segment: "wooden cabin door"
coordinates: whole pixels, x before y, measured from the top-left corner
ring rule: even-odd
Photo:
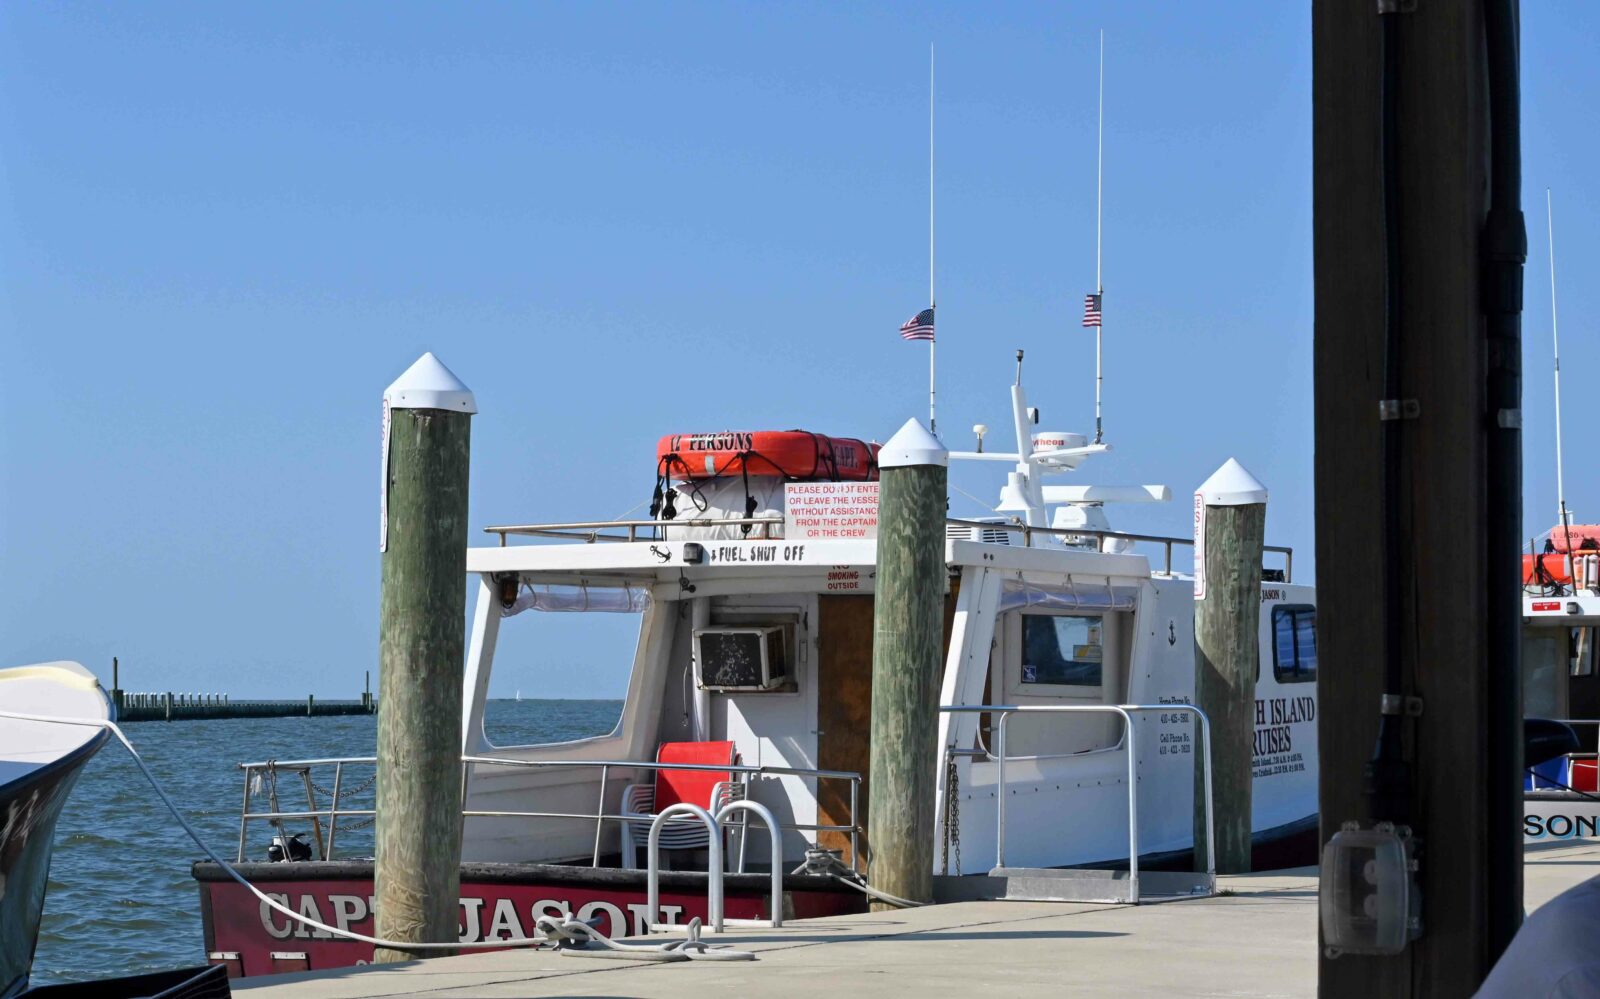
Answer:
[[[872,680],[873,599],[872,595],[821,595],[818,599],[818,768],[856,772],[862,775],[855,820],[861,830],[859,841],[865,857],[870,744]],[[820,780],[818,803],[818,825],[848,825],[850,821],[850,786],[848,781]],[[847,865],[856,862],[849,852],[850,840],[848,833],[824,832],[818,834],[819,847],[840,850]]]
[[[872,685],[873,603],[872,595],[821,595],[818,599],[818,769],[856,772],[862,775],[855,818],[861,832],[858,839],[863,857],[869,856],[866,835],[868,813]],[[848,825],[850,821],[850,782],[831,780],[819,782],[818,825]],[[942,645],[946,663],[959,586],[952,583],[944,608]],[[819,832],[818,845],[824,848],[841,850],[846,864],[853,864],[847,833]]]

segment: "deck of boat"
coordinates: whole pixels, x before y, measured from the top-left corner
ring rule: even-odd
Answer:
[[[639,996],[699,998],[709,994],[795,996],[872,994],[877,999],[947,993],[1055,997],[1067,986],[1074,996],[1172,995],[1176,994],[1308,996],[1316,995],[1316,872],[1311,868],[1221,878],[1225,896],[1142,907],[1070,903],[964,902],[901,911],[793,922],[781,929],[731,932],[713,940],[757,952],[757,962],[648,964],[577,959],[536,951],[505,951],[379,967],[345,969],[243,980],[234,989],[254,999],[295,996],[311,999],[362,999],[383,996]],[[1600,842],[1530,850],[1526,864],[1526,900],[1530,911],[1571,886],[1600,873]]]

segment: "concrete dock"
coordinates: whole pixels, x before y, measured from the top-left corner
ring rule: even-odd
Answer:
[[[948,994],[1056,997],[1068,986],[1074,996],[1203,995],[1207,996],[1310,997],[1316,994],[1317,877],[1314,868],[1222,878],[1219,897],[1136,907],[1092,904],[1021,902],[966,902],[893,912],[797,921],[777,930],[743,930],[715,936],[711,942],[757,953],[756,962],[654,964],[567,957],[548,951],[502,951],[391,965],[243,979],[234,990],[252,998],[371,999],[386,997],[638,996],[697,999],[712,995],[806,996],[871,994],[872,999]],[[1600,842],[1530,851],[1526,864],[1526,901],[1530,911],[1581,881],[1600,874]]]

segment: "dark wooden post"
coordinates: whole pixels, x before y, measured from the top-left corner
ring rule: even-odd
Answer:
[[[1211,724],[1216,865],[1218,873],[1245,873],[1251,870],[1252,772],[1262,562],[1267,489],[1231,457],[1195,493],[1196,560],[1194,588],[1196,699]],[[1196,775],[1195,864],[1204,867],[1205,825],[1203,772]]]
[[[119,659],[113,656],[113,679],[112,698],[113,704],[119,715],[123,708],[124,697],[120,685]]]
[[[1319,636],[1318,718],[1321,837],[1325,843],[1347,821],[1396,820],[1418,836],[1422,935],[1399,956],[1321,956],[1320,995],[1463,996],[1474,994],[1521,915],[1520,747],[1516,612],[1506,619],[1498,608],[1518,600],[1519,568],[1497,518],[1496,449],[1517,435],[1518,402],[1490,396],[1491,377],[1521,359],[1515,329],[1491,332],[1484,307],[1521,309],[1499,292],[1521,290],[1484,282],[1484,266],[1509,262],[1491,233],[1491,200],[1513,172],[1490,167],[1494,134],[1513,139],[1514,122],[1491,106],[1488,12],[1515,19],[1515,6],[1482,0],[1393,5],[1404,12],[1379,15],[1379,5],[1313,0],[1313,39],[1316,546]],[[1370,798],[1364,786],[1378,737],[1386,661],[1392,652],[1411,713],[1392,716],[1408,772]],[[1393,143],[1384,143],[1385,33],[1392,53]],[[1399,451],[1388,476],[1383,462],[1386,437]],[[1384,158],[1392,158],[1396,172],[1386,198]],[[1389,263],[1399,286],[1386,311]],[[1386,508],[1397,513],[1386,531]]]
[[[938,438],[911,419],[882,447],[874,608],[869,797],[869,880],[887,893],[918,901],[931,901],[937,759],[937,709],[943,656],[942,617],[947,571],[944,557],[948,452]]]
[[[380,938],[410,942],[445,943],[457,940],[461,827],[461,704],[464,670],[465,572],[471,415],[477,409],[471,392],[430,353],[423,356],[385,392],[382,578],[375,871],[376,933]],[[408,951],[378,948],[373,960],[383,962],[442,955],[446,950]]]

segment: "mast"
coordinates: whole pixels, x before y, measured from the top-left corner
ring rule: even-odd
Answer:
[[[1096,294],[1099,298],[1102,324],[1095,327],[1096,351],[1095,419],[1096,430],[1094,442],[1099,445],[1103,440],[1102,397],[1103,376],[1102,365],[1103,320],[1104,309],[1102,267],[1103,143],[1104,32],[1101,28],[1100,35],[1099,85],[1097,143],[1097,220],[1096,243]]]
[[[934,270],[934,45],[930,42],[929,130],[929,263],[930,309],[935,309]],[[930,411],[929,433],[936,433],[936,422],[935,361],[937,328],[936,317],[934,335],[929,338],[929,389]]]
[[[1553,242],[1553,209],[1550,189],[1547,187],[1547,241],[1549,254],[1551,297],[1551,317],[1554,366],[1554,385],[1556,464],[1559,521],[1565,537],[1568,564],[1572,556],[1569,515],[1565,503],[1562,452],[1559,346],[1556,306],[1556,284]]]

